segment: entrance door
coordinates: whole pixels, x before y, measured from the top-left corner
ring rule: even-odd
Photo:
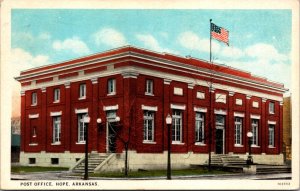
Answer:
[[[116,151],[116,131],[114,123],[110,123],[109,127],[108,128],[108,152],[113,153],[117,152]]]
[[[115,153],[116,151],[116,121],[115,123],[116,115],[116,110],[108,110],[107,112],[106,110],[107,124],[107,141],[106,139],[107,147],[107,152],[111,153]]]
[[[216,115],[216,124],[215,145],[216,145],[215,149],[215,153],[218,154],[224,154],[225,136],[224,137],[225,133],[225,116],[221,115]]]
[[[224,144],[223,135],[223,129],[216,129],[216,154],[223,154],[223,148]]]

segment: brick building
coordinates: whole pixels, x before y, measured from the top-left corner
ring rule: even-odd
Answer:
[[[292,109],[291,100],[291,96],[289,97],[285,97],[283,100],[283,144],[284,148],[283,149],[285,152],[285,156],[287,161],[289,161],[293,158],[291,157],[292,145],[292,130],[291,125],[292,117],[291,113]]]
[[[282,150],[283,94],[286,90],[283,85],[235,68],[209,63],[205,61],[190,57],[182,57],[166,53],[159,53],[130,46],[126,46],[100,53],[56,64],[49,65],[22,71],[20,76],[16,78],[21,84],[21,151],[20,160],[22,164],[72,166],[84,155],[85,138],[84,133],[85,127],[82,121],[83,117],[88,114],[91,120],[88,127],[89,145],[89,152],[102,154],[107,153],[113,153],[114,160],[110,162],[112,168],[120,168],[124,157],[124,145],[121,140],[127,140],[130,136],[129,165],[131,169],[146,168],[158,168],[165,167],[167,154],[167,127],[164,119],[169,114],[173,117],[172,130],[172,165],[179,168],[187,166],[192,163],[204,163],[208,158],[209,147],[208,138],[210,125],[212,138],[211,152],[218,154],[229,154],[238,155],[245,158],[249,152],[247,132],[252,131],[254,136],[251,148],[255,162],[262,163],[283,164]],[[212,90],[208,88],[212,81]],[[97,123],[97,119],[101,119],[101,123]]]

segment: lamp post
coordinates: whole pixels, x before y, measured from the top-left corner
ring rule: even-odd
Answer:
[[[172,118],[169,113],[166,118],[166,122],[168,129],[168,152],[167,167],[167,179],[170,180],[171,180],[171,145],[170,141],[171,143],[170,136],[170,127],[172,123]]]
[[[249,150],[249,154],[247,160],[247,165],[252,165],[253,163],[253,159],[251,155],[251,148],[252,140],[251,142],[253,135],[253,134],[250,130],[247,134],[248,140]]]
[[[89,118],[88,114],[86,114],[83,119],[83,125],[85,128],[85,138],[86,138],[85,142],[86,140],[85,145],[85,167],[84,180],[88,180],[88,125],[90,121],[90,116]],[[86,123],[86,127],[85,125]]]

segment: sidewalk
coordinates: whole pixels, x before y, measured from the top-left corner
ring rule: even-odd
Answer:
[[[291,173],[266,174],[260,175],[251,175],[240,173],[236,174],[227,174],[205,175],[199,175],[177,176],[172,176],[172,179],[180,179],[187,180],[191,179],[196,180],[194,179],[205,180],[224,180],[237,179],[242,180],[240,179],[259,180],[266,180],[287,179],[291,179],[292,175]],[[38,172],[34,173],[12,174],[10,179],[15,180],[81,180],[83,176],[75,176],[69,172],[63,171],[58,171],[54,172]],[[153,177],[131,178],[119,178],[97,177],[89,177],[90,180],[162,180],[167,178],[165,176],[161,176],[159,177]]]

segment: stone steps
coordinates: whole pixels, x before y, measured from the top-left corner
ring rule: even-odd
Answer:
[[[89,173],[93,173],[95,168],[105,160],[109,155],[105,154],[106,155],[100,155],[97,153],[90,153],[88,157],[88,171]],[[84,173],[85,171],[85,160],[81,160],[83,161],[75,167],[72,171],[72,172],[77,173]]]
[[[258,165],[256,169],[256,174],[267,174],[282,173],[291,173],[291,167],[289,166],[269,166],[271,167],[267,166],[260,166]]]
[[[246,161],[238,156],[228,155],[221,154],[219,155],[212,155],[211,158],[211,165],[220,166],[237,165],[245,165],[246,163]],[[204,163],[207,164],[208,164],[208,160]]]

